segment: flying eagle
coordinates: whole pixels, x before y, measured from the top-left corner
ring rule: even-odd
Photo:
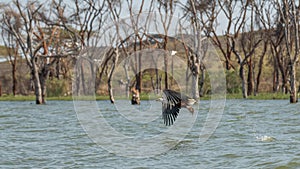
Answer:
[[[179,111],[182,107],[187,108],[193,115],[194,111],[194,110],[192,106],[196,101],[196,100],[189,97],[185,95],[175,91],[167,89],[166,89],[164,90],[163,91],[163,97],[158,99],[158,101],[162,102],[162,116],[164,120],[164,124],[167,126],[173,125],[179,113]]]

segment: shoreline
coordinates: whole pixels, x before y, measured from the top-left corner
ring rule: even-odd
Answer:
[[[288,100],[290,96],[288,95],[290,94],[274,93],[261,93],[256,96],[251,95],[251,96],[244,100]],[[35,101],[35,96],[33,95],[26,96],[22,95],[15,95],[17,96],[9,95],[2,95],[4,96],[0,96],[0,101]],[[46,97],[46,100],[49,101],[55,100],[58,101],[72,101],[74,100],[72,96],[58,96],[56,97]],[[243,99],[242,94],[226,94],[225,100],[226,99]],[[96,100],[109,100],[109,96],[96,96]],[[147,95],[142,95],[141,98],[141,100],[153,100],[157,98],[149,98],[149,96]],[[95,100],[95,97],[92,97],[88,96],[86,97],[82,97],[83,100]],[[200,100],[210,100],[211,96],[210,95],[206,95],[208,96],[201,97]],[[124,98],[119,97],[115,97],[115,100],[126,100],[129,98],[122,97]]]

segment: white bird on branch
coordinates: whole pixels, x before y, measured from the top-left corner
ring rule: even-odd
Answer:
[[[158,99],[158,101],[162,102],[162,116],[164,120],[164,124],[167,126],[173,125],[179,113],[179,111],[183,106],[183,108],[187,108],[193,115],[194,111],[194,110],[192,106],[196,101],[196,100],[189,97],[185,95],[175,91],[167,89],[163,90],[163,97]]]

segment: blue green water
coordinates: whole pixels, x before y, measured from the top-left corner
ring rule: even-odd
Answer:
[[[196,120],[192,125],[192,127],[180,141],[172,146],[166,151],[157,155],[143,158],[128,157],[108,151],[105,147],[94,142],[92,137],[86,132],[77,117],[72,101],[49,101],[47,105],[38,106],[30,102],[0,102],[0,168],[300,168],[300,104],[289,104],[287,100],[268,100],[264,101],[250,100],[227,100],[221,121],[213,134],[204,142],[199,142],[199,135],[207,114],[210,108],[209,101],[201,101]],[[143,121],[142,116],[134,120],[126,119],[126,115],[116,111],[130,111],[126,100],[121,103],[122,107],[116,108],[106,101],[98,101],[97,103],[105,120],[118,132],[136,139],[158,135],[169,129],[163,125],[163,121],[160,116],[161,106],[157,103],[143,103],[138,109],[143,111],[150,110],[155,114],[148,117]],[[191,121],[186,120],[191,114],[187,114],[183,116],[179,116],[176,122],[183,120],[183,124]],[[113,143],[115,137],[110,137],[109,133],[105,133],[105,137]],[[179,126],[175,132],[184,132],[183,126]],[[106,131],[98,131],[100,135]],[[126,146],[122,148],[126,151]],[[186,113],[182,110],[181,114]],[[141,123],[135,121],[141,120]]]

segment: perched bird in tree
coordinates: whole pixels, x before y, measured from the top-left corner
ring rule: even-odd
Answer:
[[[158,99],[158,101],[162,102],[162,116],[164,120],[164,124],[167,126],[173,125],[179,113],[179,111],[183,106],[183,108],[187,108],[193,115],[194,111],[194,110],[192,106],[196,101],[196,100],[189,97],[185,95],[175,91],[167,89],[163,90],[163,97]]]

